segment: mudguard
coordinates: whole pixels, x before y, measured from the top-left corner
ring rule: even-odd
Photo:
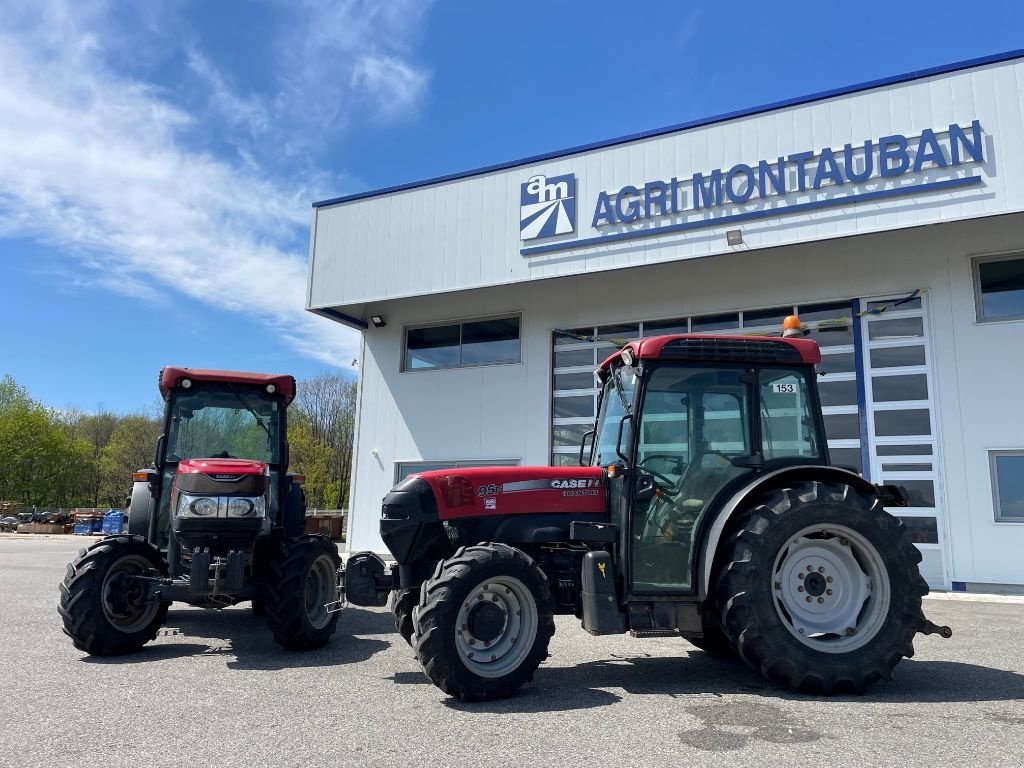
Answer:
[[[800,480],[830,480],[847,484],[867,494],[878,495],[878,488],[854,472],[836,467],[821,465],[809,465],[784,468],[758,476],[728,499],[714,517],[699,550],[700,558],[698,577],[698,600],[706,599],[714,565],[715,557],[726,525],[736,512],[743,507],[745,502],[764,490]]]

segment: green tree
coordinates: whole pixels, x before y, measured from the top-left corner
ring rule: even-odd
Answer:
[[[101,481],[99,496],[102,503],[122,507],[131,483],[131,473],[141,468],[152,465],[157,441],[161,430],[161,420],[141,414],[133,414],[121,418],[100,455],[99,466]]]

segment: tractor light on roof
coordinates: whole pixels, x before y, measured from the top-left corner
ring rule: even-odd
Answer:
[[[794,315],[790,315],[785,318],[783,324],[783,338],[799,337],[804,335],[801,322],[798,316]]]
[[[630,347],[624,347],[621,352],[621,358],[624,365],[628,366],[632,366],[635,361],[635,357],[633,352]]]
[[[191,380],[188,378],[184,378],[180,381],[180,385],[183,389],[187,389],[191,388],[192,384]]]
[[[274,394],[277,390],[276,384],[270,383],[266,385],[266,391],[270,394]]]

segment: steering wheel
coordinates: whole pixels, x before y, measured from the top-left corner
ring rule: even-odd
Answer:
[[[210,458],[214,458],[227,459],[236,458],[231,455],[225,450],[217,454],[213,454]]]
[[[656,478],[662,481],[671,487],[675,487],[677,483],[673,480],[665,475],[654,470],[644,467],[644,465],[647,461],[655,459],[668,459],[676,461],[677,465],[681,465],[682,461],[681,457],[671,454],[648,454],[644,459],[637,463],[636,467],[646,472]]]

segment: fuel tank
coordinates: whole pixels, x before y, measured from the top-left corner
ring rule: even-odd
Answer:
[[[604,513],[606,509],[606,482],[604,469],[599,467],[477,467],[429,471],[414,475],[429,484],[437,503],[440,520],[522,514],[541,514],[591,515]]]

